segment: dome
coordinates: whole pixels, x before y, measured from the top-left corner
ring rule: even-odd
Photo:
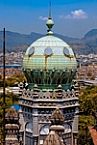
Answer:
[[[29,46],[25,54],[23,64],[24,69],[32,69],[30,70],[36,69],[40,69],[44,70],[45,68],[46,67],[47,67],[46,69],[48,70],[53,69],[57,69],[58,71],[58,69],[62,70],[67,69],[65,68],[71,69],[76,67],[76,62],[73,51],[72,50],[69,45],[62,40],[52,35],[48,35],[39,39],[33,43],[32,43],[30,47]],[[47,65],[46,62],[45,62],[46,60],[44,59],[47,59]]]
[[[64,84],[70,82],[74,78],[76,70],[77,62],[76,64],[76,59],[73,52],[72,48],[65,42],[59,38],[55,36],[51,33],[51,28],[50,28],[47,35],[41,38],[40,38],[31,44],[28,48],[25,54],[23,61],[23,69],[28,81],[29,82],[35,84]],[[49,29],[49,26],[48,27]]]

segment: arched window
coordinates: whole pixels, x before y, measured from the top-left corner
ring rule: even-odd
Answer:
[[[69,56],[70,56],[70,53],[68,48],[64,47],[63,51],[64,55]]]
[[[47,56],[51,56],[53,53],[52,49],[48,47],[48,49],[47,47],[44,51],[44,55]]]
[[[69,124],[65,124],[64,127],[64,132],[66,133],[70,133],[71,132],[71,128]]]
[[[30,57],[34,54],[35,50],[34,46],[33,48],[32,46],[30,49],[29,47],[28,54],[29,58]]]
[[[47,135],[49,132],[49,125],[47,125],[43,126],[40,130],[40,135]]]
[[[26,125],[26,131],[32,133],[33,131],[32,123],[30,122],[29,121]]]

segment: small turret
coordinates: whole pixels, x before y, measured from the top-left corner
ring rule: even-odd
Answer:
[[[51,120],[51,125],[50,130],[52,130],[58,133],[59,135],[60,132],[64,132],[64,126],[63,128],[64,118],[63,113],[61,112],[59,108],[55,108],[57,109],[52,113]]]
[[[56,108],[56,110],[52,113],[51,120],[51,124],[50,131],[48,135],[45,140],[43,145],[64,145],[62,137],[62,132],[64,132],[64,128],[63,125],[64,121],[64,117],[62,113],[59,109],[60,108]]]
[[[13,145],[17,145],[15,144],[19,145],[19,115],[17,111],[13,108],[12,108],[10,109],[9,109],[5,116],[5,120],[6,122],[5,126],[6,134],[6,140],[5,138],[6,142],[6,145],[12,144]]]

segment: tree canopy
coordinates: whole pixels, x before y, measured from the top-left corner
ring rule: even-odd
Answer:
[[[79,120],[79,137],[78,141],[79,140],[78,144],[81,145],[91,145],[93,144],[88,128],[90,126],[94,126],[95,124],[95,118],[93,116],[93,112],[96,112],[97,110],[97,87],[95,86],[90,86],[88,87],[87,87],[83,89],[80,90],[79,102],[80,104],[80,112],[82,112],[82,115],[80,115]]]

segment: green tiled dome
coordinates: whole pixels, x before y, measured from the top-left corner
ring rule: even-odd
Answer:
[[[37,40],[30,45],[27,50],[24,57],[23,62],[23,69],[28,80],[28,82],[39,84],[48,84],[67,83],[69,79],[69,83],[75,75],[77,65],[75,57],[71,47],[65,42],[59,38],[58,38],[53,35],[52,34],[51,29],[49,29],[48,33],[49,34]],[[68,78],[69,77],[71,78]]]
[[[62,40],[52,35],[48,35],[46,36],[41,38],[36,41],[29,46],[27,50],[24,57],[23,64],[23,68],[25,69],[29,69],[31,70],[36,69],[40,69],[44,70],[46,68],[47,70],[54,69],[63,69],[61,70],[68,69],[75,69],[76,67],[76,60],[73,52],[69,45]],[[46,55],[45,53],[46,51]]]

